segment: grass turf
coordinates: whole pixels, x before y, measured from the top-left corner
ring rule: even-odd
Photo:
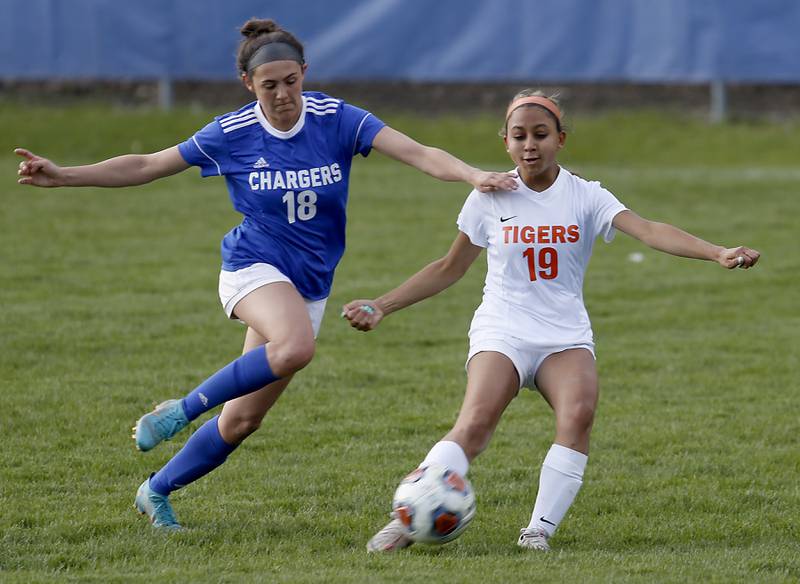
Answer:
[[[710,127],[696,121],[645,113],[575,120],[562,163],[603,183],[645,217],[672,222],[716,243],[751,245],[765,253],[759,268],[746,272],[664,256],[620,235],[612,245],[597,244],[584,293],[595,327],[602,391],[584,488],[557,534],[551,555],[527,554],[513,545],[534,501],[539,466],[553,435],[553,416],[539,396],[526,391],[510,406],[487,452],[474,463],[470,475],[478,496],[478,516],[460,540],[440,548],[418,546],[394,556],[367,557],[363,543],[384,523],[394,485],[452,424],[463,392],[467,326],[480,297],[485,260],[480,258],[464,280],[438,297],[391,317],[373,334],[356,333],[337,318],[342,302],[381,293],[445,252],[455,233],[454,221],[468,188],[435,181],[377,155],[354,164],[347,253],[338,271],[314,362],[296,380],[256,433],[218,471],[172,497],[186,532],[167,537],[154,531],[130,509],[137,485],[179,449],[187,434],[145,455],[134,451],[127,428],[151,403],[181,394],[238,354],[244,329],[226,321],[216,298],[219,237],[237,222],[220,179],[199,180],[195,170],[136,189],[35,190],[14,185],[13,146],[22,145],[65,163],[80,163],[128,151],[149,151],[172,145],[206,123],[210,113],[180,111],[169,114],[102,109],[24,109],[0,105],[0,169],[4,176],[0,209],[0,379],[0,580],[11,582],[76,581],[464,582],[553,581],[793,582],[800,578],[796,381],[798,377],[797,234],[800,135],[797,126],[747,123]],[[494,118],[432,120],[388,115],[384,118],[418,139],[441,146],[478,165],[507,169]],[[645,254],[641,264],[627,261],[634,250]]]

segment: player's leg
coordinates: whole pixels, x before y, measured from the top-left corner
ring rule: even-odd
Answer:
[[[168,498],[174,485],[187,484],[198,478],[197,473],[206,474],[223,463],[236,446],[259,427],[261,421],[289,383],[291,377],[286,377],[252,393],[226,403],[220,416],[215,417],[207,422],[189,438],[185,447],[167,465],[140,486],[136,500],[136,507],[139,512],[149,516],[155,527],[167,529],[180,529]],[[243,353],[265,344],[267,339],[248,326]],[[165,484],[155,486],[167,496],[153,490],[150,485],[153,478]]]
[[[548,550],[547,539],[553,535],[575,498],[582,484],[583,475],[588,458],[589,438],[598,399],[598,381],[594,357],[588,349],[578,348],[551,354],[543,362],[536,373],[536,384],[541,393],[554,410],[556,418],[556,434],[555,441],[546,456],[541,470],[537,498],[529,525],[520,533],[519,545],[526,548]]]
[[[221,436],[228,444],[238,444],[259,428],[264,417],[278,399],[290,382],[292,376],[288,376],[273,383],[259,390],[229,401],[224,404],[220,414],[218,424]],[[243,353],[247,352],[258,346],[267,344],[268,339],[248,326]]]
[[[292,285],[286,282],[275,282],[256,289],[239,301],[235,308],[236,315],[262,336],[270,339],[269,344],[256,346],[212,375],[181,400],[169,400],[141,418],[137,423],[134,436],[138,448],[143,451],[149,450],[162,441],[170,438],[203,413],[225,402],[250,393],[292,374],[307,365],[314,353],[314,335],[305,302]]]
[[[254,392],[249,392],[239,404],[234,399],[227,414],[223,408],[223,416],[216,416],[199,428],[189,439],[186,444],[169,462],[142,485],[137,493],[136,506],[139,511],[148,514],[156,527],[179,528],[167,498],[171,492],[195,481],[222,464],[243,439],[258,427],[262,418],[278,398],[290,380],[289,376],[273,382]],[[277,294],[260,294],[255,297],[265,303],[260,304],[248,302],[246,310],[240,311],[237,304],[237,316],[252,321],[245,340],[245,356],[250,354],[268,340],[268,345],[278,344],[278,357],[291,344],[292,326],[287,320],[293,319],[293,324],[302,332],[309,334],[313,353],[314,334],[306,304],[301,300],[299,311],[293,302],[280,302],[281,295],[279,290]],[[263,288],[283,285],[279,283],[267,285]],[[250,296],[240,302],[245,302]]]
[[[503,412],[517,394],[520,386],[520,379],[514,364],[505,354],[492,351],[486,351],[475,354],[470,360],[467,367],[467,385],[464,399],[456,421],[452,429],[433,447],[422,464],[440,464],[448,467],[461,475],[466,476],[470,462],[486,448],[498,424]]]
[[[590,434],[599,397],[599,385],[595,359],[593,355],[587,348],[572,349],[549,355],[544,361],[537,372],[536,379],[537,388],[553,409],[556,417],[556,430],[555,443],[588,455]]]
[[[518,392],[520,385],[519,375],[512,361],[506,356],[498,352],[486,351],[475,354],[467,365],[468,379],[464,400],[455,425],[429,452],[420,466],[436,464],[448,467],[462,476],[466,476],[470,461],[486,448],[505,409]],[[394,518],[371,538],[367,545],[367,552],[385,552],[405,548],[413,543],[399,519]]]

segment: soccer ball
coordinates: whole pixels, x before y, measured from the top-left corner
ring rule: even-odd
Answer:
[[[453,471],[439,465],[429,465],[416,469],[402,480],[394,495],[393,508],[395,515],[407,529],[409,537],[415,542],[441,544],[451,541],[460,535],[466,528],[474,516],[476,508],[474,493],[470,482]]]

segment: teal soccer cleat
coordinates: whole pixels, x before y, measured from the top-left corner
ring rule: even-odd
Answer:
[[[137,492],[134,504],[134,508],[142,515],[147,515],[152,523],[153,527],[164,530],[176,531],[182,529],[181,525],[178,523],[171,505],[167,496],[161,495],[152,490],[149,486],[149,478],[142,483]]]
[[[141,451],[147,451],[153,448],[161,442],[169,439],[186,427],[189,423],[182,406],[182,400],[172,399],[163,402],[157,406],[155,410],[141,417],[134,428],[134,437],[137,448]]]

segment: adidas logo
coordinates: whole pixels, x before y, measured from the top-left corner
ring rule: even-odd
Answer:
[[[269,167],[269,163],[262,157],[261,157],[254,163],[253,168],[259,169],[257,168],[264,168]]]
[[[208,398],[201,392],[200,394],[199,392],[199,397],[204,407],[206,407],[208,403]]]

